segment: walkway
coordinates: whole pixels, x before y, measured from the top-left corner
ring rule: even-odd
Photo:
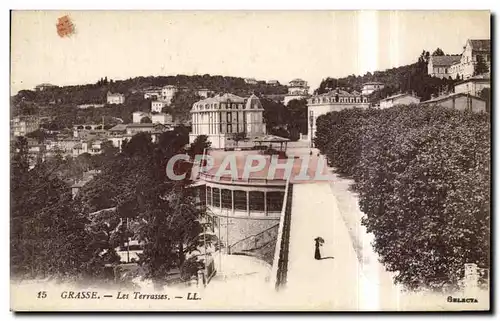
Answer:
[[[298,184],[294,186],[290,238],[288,271],[286,288],[281,292],[298,308],[321,310],[357,310],[361,308],[364,294],[360,291],[359,264],[346,227],[340,215],[335,199],[327,181],[309,184]],[[314,239],[320,235],[326,242],[321,248],[322,260],[314,260]]]

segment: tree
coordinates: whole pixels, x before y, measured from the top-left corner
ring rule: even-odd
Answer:
[[[484,60],[483,56],[481,55],[477,55],[476,58],[476,63],[474,66],[474,75],[478,75],[486,73],[490,72],[489,71],[489,69],[487,65]]]
[[[11,272],[13,278],[34,278],[50,276],[54,278],[65,280],[72,279],[82,279],[89,276],[96,277],[100,275],[105,263],[96,256],[100,249],[89,246],[91,237],[85,229],[86,220],[84,216],[79,213],[73,203],[70,190],[66,184],[58,178],[52,166],[43,162],[30,171],[22,171],[16,170],[11,182]],[[14,155],[14,159],[22,158],[22,155]],[[20,148],[16,153],[24,153]]]
[[[174,120],[178,123],[188,123],[191,119],[190,111],[194,103],[200,100],[200,98],[197,93],[193,90],[188,90],[184,91],[177,91],[172,99],[170,107],[171,107],[171,114]]]
[[[246,133],[244,132],[236,132],[238,133],[234,133],[232,136],[233,141],[235,141],[237,147],[240,141],[242,141],[246,139]]]
[[[307,107],[307,101],[304,99],[297,100],[295,99],[290,101],[286,107],[287,111],[287,128],[290,134],[290,139],[298,139],[300,133],[305,134],[308,132]]]
[[[489,88],[483,88],[480,93],[480,98],[484,99],[486,103],[486,110],[489,114],[491,111],[491,89]]]
[[[279,128],[286,127],[287,112],[286,108],[283,103],[275,101],[271,99],[263,97],[259,97],[264,110],[263,114],[263,118],[266,125],[267,132],[271,132],[275,129]]]
[[[192,160],[193,159],[194,159],[196,155],[203,155],[203,154],[205,150],[210,148],[211,144],[211,143],[208,139],[208,135],[198,135],[190,146],[188,150],[188,154]]]
[[[40,143],[44,142],[47,137],[49,136],[45,131],[41,129],[38,129],[34,131],[27,134],[26,133],[26,137],[32,138],[37,140],[38,143]]]
[[[432,53],[432,56],[444,56],[445,54],[442,49],[438,48]]]
[[[397,89],[389,85],[382,88],[371,93],[370,97],[369,95],[369,100],[372,105],[376,104],[381,100],[390,96],[397,92]]]
[[[482,267],[489,268],[490,226],[490,132],[489,114],[473,113],[432,106],[417,107],[409,105],[380,110],[376,109],[350,109],[329,113],[318,118],[315,145],[327,156],[329,165],[334,166],[339,173],[347,174],[355,180],[354,189],[358,193],[360,210],[365,214],[361,222],[374,237],[373,247],[388,271],[396,272],[395,281],[409,288],[455,289],[462,277],[465,263],[475,263]]]
[[[140,121],[140,123],[152,123],[152,122],[151,118],[147,117],[142,117]]]
[[[184,152],[187,136],[185,128],[181,127],[162,134],[156,143],[152,143],[150,135],[143,133],[136,134],[123,148],[123,152],[117,155],[101,168],[101,174],[82,188],[78,200],[85,211],[92,211],[116,207],[116,212],[110,217],[116,225],[120,218],[128,218],[136,223],[137,228],[134,232],[134,237],[144,244],[144,252],[139,263],[146,269],[146,277],[152,279],[157,287],[161,287],[166,281],[166,275],[172,269],[181,267],[187,254],[202,245],[199,235],[203,229],[201,220],[205,210],[196,203],[190,188],[189,173],[183,181],[171,181],[165,171],[169,159],[175,155]],[[180,166],[178,169],[187,173],[192,168]],[[113,240],[102,239],[101,247]],[[192,153],[197,148],[192,148]]]

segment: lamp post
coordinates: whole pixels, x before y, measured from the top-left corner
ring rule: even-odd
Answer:
[[[313,111],[310,111],[309,121],[310,123],[310,133],[309,137],[310,141],[310,148],[314,147],[313,146],[313,128],[314,116]]]

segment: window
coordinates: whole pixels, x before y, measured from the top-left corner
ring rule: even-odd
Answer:
[[[232,195],[231,190],[225,189],[223,189],[222,192],[221,196],[222,202],[222,206],[220,207],[227,209],[232,209]]]
[[[198,191],[198,195],[199,201],[202,205],[206,205],[206,189],[204,188],[198,188],[197,191]]]
[[[227,112],[226,115],[226,119],[229,124],[232,120],[231,119],[231,112]]]
[[[207,204],[208,206],[212,206],[212,188],[208,186],[207,187],[206,194],[207,200]]]
[[[214,207],[220,207],[220,189],[216,188],[213,188],[212,191],[213,196],[212,197],[212,203]]]
[[[264,192],[255,191],[251,191],[250,193],[249,191],[249,203],[250,211],[264,211]]]
[[[236,190],[235,192],[234,190],[234,206],[235,210],[240,210],[247,211],[247,192],[245,191],[240,191]]]
[[[282,210],[283,203],[284,197],[284,192],[268,192],[266,196],[267,207],[267,211],[270,212],[278,212]]]

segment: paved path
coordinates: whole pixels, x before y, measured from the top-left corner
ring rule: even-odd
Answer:
[[[297,302],[297,308],[339,310],[359,310],[362,303],[362,297],[359,291],[360,281],[359,263],[346,227],[340,215],[339,210],[328,183],[296,184],[293,191],[289,253],[289,259],[286,289],[282,292],[291,301]],[[314,239],[320,235],[326,242],[321,248],[322,260],[314,260]]]

